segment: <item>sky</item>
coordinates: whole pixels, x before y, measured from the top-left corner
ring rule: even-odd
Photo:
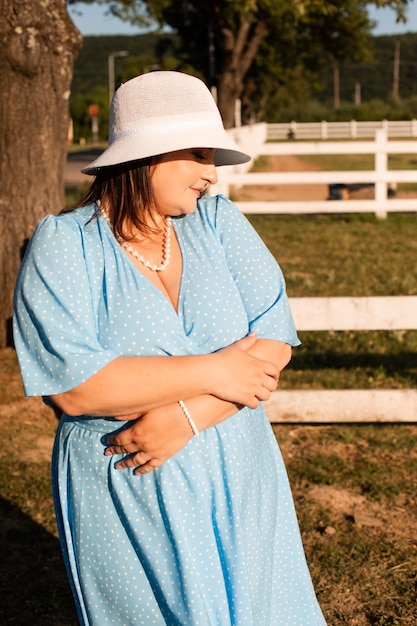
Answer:
[[[91,35],[134,35],[140,32],[138,27],[134,27],[112,16],[105,15],[105,8],[97,4],[89,5],[78,3],[69,7],[69,12],[75,24],[84,36]],[[370,17],[378,24],[373,32],[374,35],[397,34],[402,34],[408,32],[417,32],[417,0],[411,0],[408,12],[408,23],[396,25],[395,20],[395,12],[391,9],[377,9],[371,6],[369,10]]]

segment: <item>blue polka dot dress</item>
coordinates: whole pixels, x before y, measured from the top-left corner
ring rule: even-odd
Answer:
[[[105,436],[124,425],[111,418],[63,416],[58,427],[53,456],[53,488],[60,538],[81,624],[99,626],[322,626],[326,625],[316,599],[302,547],[290,489],[281,455],[263,407],[254,410],[245,408],[221,424],[203,431],[155,472],[135,477],[132,470],[114,470],[118,457],[105,457]],[[28,248],[16,283],[14,327],[15,339],[26,395],[48,396],[74,388],[120,355],[183,355],[211,353],[256,330],[258,336],[298,345],[280,268],[241,212],[223,196],[201,198],[195,213],[173,220],[184,262],[178,313],[158,289],[137,269],[119,245],[103,216],[93,217],[96,205],[58,216],[46,216],[38,226]]]

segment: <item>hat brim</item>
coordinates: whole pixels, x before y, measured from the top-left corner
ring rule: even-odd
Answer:
[[[97,159],[96,159],[80,171],[89,175],[95,175],[101,170],[113,167],[119,167],[133,162],[179,150],[199,147],[216,149],[215,166],[243,164],[251,160],[251,156],[241,150],[226,130],[222,128],[209,128],[204,132],[200,131],[196,133],[184,134],[180,132],[168,136],[148,138],[140,136],[140,132],[133,141],[131,136],[119,137],[111,143]]]

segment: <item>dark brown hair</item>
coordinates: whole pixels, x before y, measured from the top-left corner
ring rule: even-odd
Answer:
[[[99,203],[106,209],[115,237],[127,240],[132,238],[132,226],[144,235],[155,231],[151,224],[155,222],[155,216],[157,212],[151,179],[151,167],[159,162],[162,157],[158,156],[132,163],[124,164],[120,166],[104,168],[98,172],[88,190],[76,204],[65,208],[61,213],[66,213],[94,203]],[[97,217],[100,210],[99,206],[93,217]]]

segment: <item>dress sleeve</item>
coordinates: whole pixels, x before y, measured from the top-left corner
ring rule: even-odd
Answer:
[[[248,316],[250,332],[255,331],[260,338],[274,339],[295,346],[300,345],[287,296],[283,274],[278,264],[248,220],[234,204],[224,196],[217,196],[216,229],[221,240],[228,265],[239,291]]]
[[[14,297],[14,340],[26,395],[47,396],[70,390],[86,380],[119,355],[113,351],[102,347],[98,339],[97,326],[98,321],[93,306],[90,283],[84,256],[82,227],[75,221],[49,215],[40,222],[29,244],[17,278]]]

